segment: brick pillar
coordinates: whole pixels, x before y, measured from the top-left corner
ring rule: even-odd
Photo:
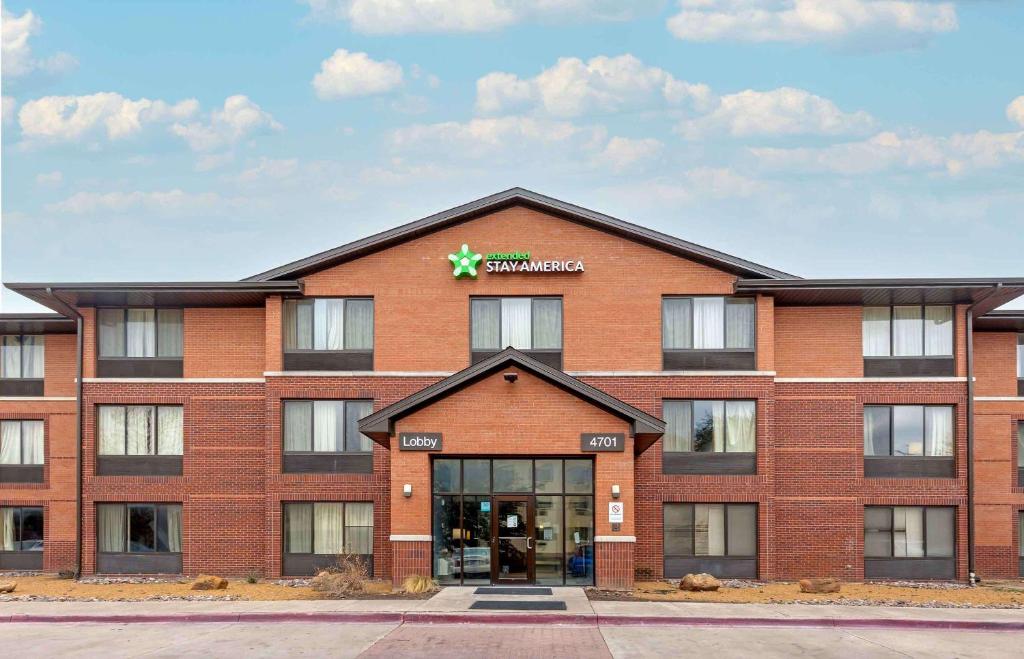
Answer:
[[[596,576],[596,586],[603,589],[614,590],[628,590],[633,587],[634,579],[634,566],[635,538],[627,536],[598,536],[595,538],[596,560],[595,570]]]
[[[403,535],[391,535],[391,542],[393,559],[392,564],[392,579],[395,586],[401,585],[405,578],[410,575],[431,576],[431,541],[430,536]]]

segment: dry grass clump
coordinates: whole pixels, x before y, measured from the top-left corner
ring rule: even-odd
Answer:
[[[323,570],[310,580],[310,585],[313,590],[329,597],[342,597],[362,592],[369,577],[367,569],[363,561],[352,555],[340,555],[336,561],[336,565]]]
[[[429,577],[418,575],[410,575],[405,578],[402,585],[402,590],[407,593],[412,594],[422,594],[435,592],[440,588],[434,580]]]

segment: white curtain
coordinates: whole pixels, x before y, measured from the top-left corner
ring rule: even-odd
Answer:
[[[691,299],[685,298],[667,298],[663,300],[662,318],[663,322],[663,349],[689,349],[693,347],[693,303]]]
[[[363,555],[372,554],[373,528],[373,503],[346,503],[345,508],[345,544],[344,549],[345,553]]]
[[[725,555],[725,512],[723,504],[695,504],[694,509],[694,555],[703,556],[720,556]]]
[[[22,360],[23,358],[22,371],[22,378],[42,379],[44,376],[44,336],[23,336],[23,341]]]
[[[312,504],[287,504],[285,508],[286,520],[286,552],[300,554],[312,553],[313,508]]]
[[[0,508],[0,551],[14,551],[14,531],[14,508]]]
[[[890,356],[890,327],[891,323],[889,307],[863,307],[862,334],[863,356],[872,357],[885,357]]]
[[[472,350],[499,350],[503,347],[501,343],[501,329],[500,325],[501,305],[500,300],[492,299],[472,300],[471,326],[472,342]]]
[[[358,421],[372,413],[372,401],[350,401],[345,403],[345,451],[372,452],[372,442],[370,438],[358,431]]]
[[[158,348],[160,357],[183,357],[183,311],[179,309],[160,309],[157,315]]]
[[[369,299],[351,299],[344,302],[344,348],[355,350],[373,350],[374,313],[374,301]]]
[[[753,299],[745,298],[729,299],[725,305],[726,322],[726,339],[725,348],[730,349],[752,349],[754,345],[755,327],[755,307]]]
[[[663,451],[670,452],[689,452],[693,450],[692,433],[693,429],[692,406],[691,401],[664,401],[663,406],[663,416],[666,423],[666,432],[664,436]]]
[[[1018,335],[1017,356],[1017,378],[1024,378],[1024,334]]]
[[[953,308],[949,306],[926,306],[924,310],[924,354],[928,356],[951,356],[953,352]]]
[[[557,299],[538,299],[533,301],[533,318],[534,334],[533,349],[560,349],[562,345],[562,301]]]
[[[183,407],[177,406],[160,406],[158,410],[158,455],[183,455]]]
[[[701,297],[693,299],[694,333],[694,349],[724,349],[724,334],[725,300],[721,297]]]
[[[924,509],[920,507],[894,507],[894,556],[899,557],[924,557]]]
[[[727,401],[725,405],[726,411],[726,439],[725,452],[746,452],[753,453],[756,449],[756,405],[754,401]]]
[[[39,420],[21,422],[22,428],[22,464],[31,465],[40,465],[44,463],[44,422]]]
[[[314,421],[313,450],[317,452],[339,452],[345,450],[342,443],[343,403],[339,401],[314,401]]]
[[[98,411],[99,455],[125,455],[125,408],[118,406],[101,406]]]
[[[312,451],[312,403],[305,401],[289,401],[284,403],[284,451]]]
[[[921,356],[923,352],[923,345],[922,308],[918,306],[894,306],[893,311],[893,356]]]
[[[100,309],[98,313],[99,331],[99,353],[101,357],[110,357],[125,356],[125,318],[123,309]]]
[[[510,346],[519,349],[532,349],[532,322],[531,315],[532,301],[528,298],[502,298],[501,303],[501,321],[502,349]]]
[[[156,455],[155,436],[155,427],[154,408],[149,406],[128,406],[126,415],[127,437],[126,455]]]
[[[0,344],[0,351],[2,351],[2,357],[0,357],[0,377],[7,378],[21,378],[21,340],[19,336],[12,335],[2,336],[2,344]]]
[[[126,548],[126,541],[127,507],[122,504],[104,504],[97,506],[97,521],[98,551],[103,552],[124,552]]]
[[[178,505],[166,505],[167,525],[167,533],[168,551],[175,553],[180,553],[182,544],[182,506]]]
[[[953,453],[954,436],[953,425],[953,408],[945,406],[937,406],[933,407],[925,407],[924,411],[925,417],[925,456],[942,456],[951,457]]]
[[[344,346],[344,299],[317,298],[314,302],[314,349],[321,350],[342,350]]]
[[[21,424],[17,421],[4,421],[0,423],[0,464],[12,465],[21,463]]]
[[[127,309],[127,324],[126,357],[155,357],[156,332],[155,309]]]
[[[343,550],[344,504],[340,503],[315,503],[314,508],[314,554],[341,554]]]

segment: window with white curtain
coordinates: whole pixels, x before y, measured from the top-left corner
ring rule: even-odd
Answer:
[[[97,504],[97,545],[99,553],[180,553],[182,549],[182,508],[181,504],[118,503],[118,504]]]
[[[97,452],[103,456],[179,456],[183,454],[183,406],[121,405],[99,405],[97,409]]]
[[[670,400],[663,403],[663,415],[666,422],[666,430],[663,441],[663,451],[670,452],[756,453],[756,402],[747,400]]]
[[[358,421],[373,412],[373,401],[355,400],[290,400],[283,403],[283,421],[284,451],[299,453],[372,453],[372,440],[358,431]]]
[[[125,308],[102,308],[98,310],[99,340],[99,357],[104,358],[155,358],[180,359],[183,355],[183,309]]]
[[[374,301],[369,298],[309,298],[284,300],[283,321],[284,349],[288,351],[342,351],[347,350],[372,351],[374,338]]]
[[[1017,377],[1020,379],[1024,379],[1024,333],[1020,333],[1017,338]]]
[[[2,335],[0,339],[0,379],[42,379],[44,375],[44,336],[38,335]]]
[[[5,506],[0,508],[0,552],[44,551],[44,509],[40,507],[27,507]]]
[[[953,557],[955,548],[955,509],[951,507],[923,506],[867,506],[864,512],[864,556],[872,558],[898,558]]]
[[[863,357],[949,357],[953,355],[953,307],[946,305],[899,305],[890,307],[863,307],[862,332]]]
[[[915,456],[952,457],[955,443],[954,420],[954,408],[950,406],[925,406],[903,405],[887,406],[869,405],[864,407],[864,455],[869,456]]]
[[[316,502],[312,503],[284,503],[284,552],[291,554],[337,555],[342,554],[373,555],[373,504],[368,502]]]
[[[0,465],[42,465],[44,461],[44,422],[40,420],[5,420],[0,422]]]
[[[751,298],[711,297],[674,297],[664,297],[662,308],[662,322],[663,348],[667,350],[753,350],[755,346],[755,300]]]
[[[665,503],[664,508],[664,556],[710,556],[753,557],[757,555],[757,504],[705,503]]]
[[[508,347],[524,350],[562,350],[562,300],[558,298],[507,297],[503,298],[472,298],[471,303],[471,345],[473,351],[499,351]]]

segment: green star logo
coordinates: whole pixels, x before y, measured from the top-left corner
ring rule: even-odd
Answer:
[[[472,252],[469,248],[467,244],[463,244],[460,251],[453,254],[449,254],[448,258],[454,264],[453,277],[460,278],[468,275],[469,277],[476,278],[477,274],[476,266],[481,262],[483,258],[481,254]]]

